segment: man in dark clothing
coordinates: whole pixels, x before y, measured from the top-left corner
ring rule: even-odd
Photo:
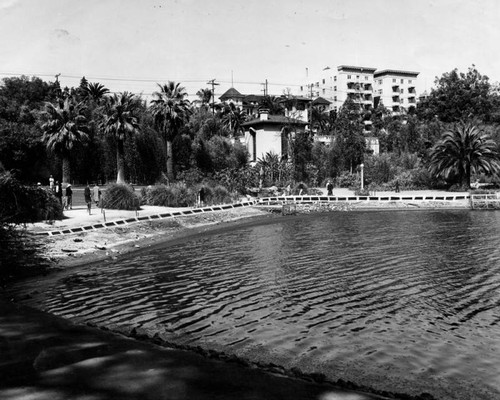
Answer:
[[[84,195],[85,201],[87,205],[87,208],[90,216],[91,213],[91,208],[92,202],[91,191],[89,186],[88,183],[84,190]]]

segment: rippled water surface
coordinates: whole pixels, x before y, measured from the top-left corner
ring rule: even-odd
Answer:
[[[374,388],[414,394],[429,392],[441,399],[500,398],[500,212],[443,211],[338,213],[280,218],[271,223],[251,225],[166,244],[153,250],[129,255],[112,263],[93,265],[55,283],[53,289],[32,298],[31,303],[59,315],[102,325],[135,325],[173,342],[228,352],[250,360],[271,362],[309,372],[321,372],[335,380],[341,378]]]

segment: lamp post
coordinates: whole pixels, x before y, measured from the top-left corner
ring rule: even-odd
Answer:
[[[364,164],[360,164],[361,180],[361,190],[365,189],[364,188]]]

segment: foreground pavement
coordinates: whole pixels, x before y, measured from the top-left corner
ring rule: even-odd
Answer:
[[[377,396],[355,392],[349,392],[325,385],[271,374],[234,363],[210,359],[187,351],[164,348],[86,326],[79,326],[60,318],[0,299],[0,398],[4,400],[78,400],[139,399],[144,400],[181,399],[284,399],[351,400],[382,399]]]

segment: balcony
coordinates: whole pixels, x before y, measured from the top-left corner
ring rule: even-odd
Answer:
[[[392,99],[393,103],[398,103],[399,105],[400,101],[400,97],[398,96],[393,96]]]
[[[408,87],[408,93],[411,94],[416,94],[416,90],[414,86],[410,87]]]
[[[365,84],[363,89],[364,89],[365,92],[372,92],[373,89],[371,84]]]
[[[400,92],[400,88],[399,85],[393,85],[392,88],[393,92],[398,93]]]

